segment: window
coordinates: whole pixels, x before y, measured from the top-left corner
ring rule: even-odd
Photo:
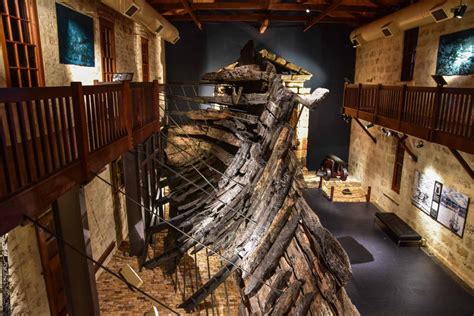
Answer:
[[[36,8],[36,4],[34,0],[24,0],[20,1],[14,0],[0,0],[0,10],[2,34],[0,35],[3,51],[6,74],[7,87],[29,87],[44,86],[44,81],[37,19]]]
[[[148,39],[141,37],[141,44],[142,64],[142,79],[145,83],[149,81],[149,68],[148,43]]]
[[[107,82],[111,82],[116,69],[115,60],[115,54],[114,25],[109,21],[100,18],[100,34],[101,54],[102,76],[102,80]]]
[[[418,34],[419,28],[414,28],[409,30],[405,31],[404,36],[404,40],[403,55],[402,64],[401,81],[409,81],[413,80],[414,70],[415,65],[416,45],[417,47]]]
[[[400,192],[401,181],[402,177],[402,171],[403,167],[404,155],[405,151],[400,141],[397,144],[393,174],[392,183],[392,190],[398,193]]]

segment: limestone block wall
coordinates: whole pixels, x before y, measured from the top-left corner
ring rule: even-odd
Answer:
[[[41,37],[42,51],[45,73],[46,85],[67,85],[72,81],[81,81],[85,84],[92,84],[94,79],[102,80],[99,23],[99,16],[114,21],[116,64],[116,72],[134,72],[134,81],[142,81],[141,56],[141,37],[145,37],[149,40],[150,68],[150,79],[163,80],[163,72],[162,61],[164,57],[163,41],[160,37],[156,36],[142,26],[130,20],[102,4],[97,0],[70,0],[61,2],[84,14],[90,16],[94,19],[95,41],[95,67],[87,67],[72,65],[59,64],[59,57],[55,1],[45,0],[37,0],[39,25]]]
[[[465,14],[464,19],[451,19],[445,22],[437,23],[433,23],[419,28],[418,40],[416,52],[414,79],[412,82],[400,82],[402,58],[403,46],[403,32],[400,33],[390,38],[383,38],[370,42],[366,43],[357,49],[356,56],[356,60],[355,83],[368,83],[399,84],[404,83],[416,85],[434,86],[436,85],[430,76],[436,73],[436,64],[439,40],[439,36],[467,29],[474,27],[474,11],[470,11]],[[450,76],[445,78],[451,87],[468,87],[474,85],[474,75],[466,76]]]
[[[396,139],[382,136],[379,126],[375,126],[369,130],[377,139],[377,144],[373,143],[354,121],[351,128],[351,135],[349,159],[349,172],[361,180],[364,186],[372,186],[372,200],[385,211],[394,212],[407,222],[425,238],[430,251],[470,286],[474,288],[474,206],[472,202],[474,195],[474,185],[472,180],[446,147],[424,141],[424,148],[416,148],[415,143],[419,140],[410,136],[406,142],[419,158],[417,164],[405,153],[400,194],[391,190],[392,177],[396,148]],[[439,181],[469,196],[471,200],[463,238],[457,236],[412,205],[410,199],[413,189],[415,171],[429,173]],[[356,64],[356,83],[369,83],[400,84],[403,41],[403,34],[389,38],[385,38],[365,44],[357,49]],[[453,19],[446,22],[420,27],[415,65],[414,80],[407,84],[426,85],[435,85],[430,76],[435,73],[439,36],[474,27],[474,12],[468,12],[463,19]],[[446,78],[452,87],[474,87],[474,76],[453,76]],[[474,166],[474,155],[461,153],[471,167]]]
[[[118,203],[114,199],[113,190],[108,184],[97,178],[95,178],[84,187],[84,194],[91,240],[92,256],[96,261],[104,254],[111,243],[115,242],[117,247],[121,241],[125,239],[128,234],[126,218],[126,209],[122,206],[117,212],[114,203]],[[111,181],[110,164],[98,175],[110,183]],[[119,196],[119,207],[121,204],[121,196]],[[106,265],[111,256],[104,261]],[[100,269],[96,277],[104,270]]]
[[[36,232],[33,224],[28,224],[25,226],[19,226],[8,233],[7,242],[9,269],[9,282],[11,311],[12,315],[49,315],[49,305],[44,280],[42,274],[42,269],[39,251],[37,245]]]

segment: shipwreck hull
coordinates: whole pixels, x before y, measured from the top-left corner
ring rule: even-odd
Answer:
[[[235,67],[206,74],[203,79],[216,84],[216,97],[195,97],[194,102],[219,104],[226,106],[219,110],[178,111],[173,115],[186,117],[187,123],[181,124],[170,118],[175,124],[167,129],[166,150],[170,193],[170,221],[179,231],[161,223],[151,229],[152,234],[168,229],[167,250],[159,256],[145,261],[142,266],[151,269],[163,265],[170,274],[185,253],[209,247],[209,255],[221,255],[227,259],[225,266],[198,290],[187,298],[179,307],[191,312],[226,279],[233,276],[240,289],[241,299],[240,315],[307,315],[358,315],[357,310],[348,297],[344,288],[351,276],[351,268],[347,255],[338,242],[322,225],[303,197],[304,182],[301,169],[292,150],[295,146],[296,117],[300,103],[316,106],[326,93],[316,95],[311,101],[303,100],[285,87],[273,64],[251,52],[248,47],[242,52],[240,61]]]

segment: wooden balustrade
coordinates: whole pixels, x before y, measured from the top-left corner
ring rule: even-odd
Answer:
[[[159,130],[158,83],[154,81],[141,83],[115,83],[86,86],[76,83],[63,87],[19,88],[0,88],[0,180],[0,235],[19,224],[24,213],[35,215],[44,210],[62,194],[74,186],[89,181],[94,173]]]
[[[474,88],[452,88],[408,86],[347,84],[345,88],[343,110],[344,114],[362,119],[388,128],[433,142],[474,154],[473,128],[474,122]]]

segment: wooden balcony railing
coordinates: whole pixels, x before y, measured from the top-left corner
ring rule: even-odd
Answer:
[[[73,83],[69,86],[61,87],[19,88],[0,88],[0,236],[21,222],[23,213],[35,215],[44,210],[56,199],[75,185],[87,182],[92,176],[106,165],[147,138],[155,132],[159,132],[159,84],[155,82],[132,83],[128,82],[83,86],[79,83]]]
[[[399,86],[348,84],[345,88],[342,113],[355,117],[410,135],[469,153],[474,155],[474,88],[447,88],[437,87]]]

